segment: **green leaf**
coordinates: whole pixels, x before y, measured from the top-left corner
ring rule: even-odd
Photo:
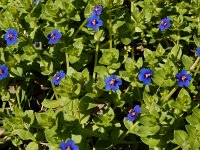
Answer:
[[[193,62],[192,58],[186,55],[183,55],[182,58],[182,62],[186,70],[189,70],[193,63]]]
[[[95,33],[94,38],[95,41],[103,41],[105,38],[105,32],[103,30],[99,30],[99,31]]]
[[[111,65],[113,63],[117,62],[117,61],[119,57],[119,51],[118,50],[113,48],[113,49],[110,50],[108,49],[103,50],[103,54],[99,61],[100,64],[107,65]]]
[[[45,99],[42,103],[43,106],[47,108],[54,108],[59,107],[60,103],[60,101],[59,100],[55,100]]]
[[[180,146],[182,146],[183,143],[186,142],[187,138],[188,140],[188,135],[185,131],[181,130],[175,130],[174,133],[174,140],[173,138],[174,143],[175,143]]]
[[[187,122],[194,126],[199,125],[200,123],[199,119],[195,116],[193,115],[188,116],[186,118]]]
[[[129,38],[121,38],[122,43],[125,45],[129,45],[131,43],[131,39]]]
[[[194,108],[193,111],[194,115],[200,120],[200,109],[198,108]]]
[[[11,70],[12,73],[18,76],[22,77],[23,73],[23,68],[20,67],[16,67],[16,69],[12,67]]]
[[[160,126],[159,125],[155,125],[151,127],[149,126],[142,126],[138,125],[134,127],[130,132],[135,134],[141,137],[146,137],[151,135],[155,135],[160,129]]]
[[[75,142],[76,143],[80,143],[82,139],[82,137],[83,136],[79,135],[72,134],[72,136],[71,134],[72,138]]]
[[[159,43],[156,50],[156,55],[161,56],[165,53],[165,50],[160,43]]]
[[[151,148],[154,148],[155,147],[159,144],[160,140],[161,139],[157,139],[150,137],[142,137],[141,140]]]
[[[165,74],[163,69],[159,69],[159,70],[154,71],[154,75],[153,79],[154,83],[155,83],[159,86],[163,86],[166,80],[165,79]]]
[[[13,131],[13,133],[18,135],[21,139],[26,140],[34,140],[34,137],[30,131],[22,129],[17,129]]]
[[[182,50],[180,46],[179,45],[175,45],[172,49],[171,52],[172,56],[178,59],[180,59],[182,54]]]
[[[200,148],[200,140],[199,142],[198,138],[199,137],[195,138],[191,136],[191,138],[190,136],[188,142],[189,140],[189,146],[190,146],[192,150],[199,150]]]
[[[200,39],[197,38],[196,35],[193,35],[194,43],[195,41],[196,46],[200,46]]]
[[[26,150],[39,150],[39,147],[37,143],[35,142],[31,142],[27,145]]]
[[[81,112],[83,112],[93,108],[97,106],[97,105],[94,98],[95,98],[95,95],[91,93],[88,93],[80,99],[80,103],[79,107]]]

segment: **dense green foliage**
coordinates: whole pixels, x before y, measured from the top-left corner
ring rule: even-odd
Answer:
[[[0,64],[7,66],[9,70],[9,76],[0,81],[0,93],[1,97],[0,104],[0,138],[1,142],[0,149],[24,149],[29,150],[46,149],[59,150],[59,143],[73,139],[81,150],[87,150],[94,149],[99,150],[110,149],[122,150],[150,149],[175,149],[196,150],[200,149],[200,110],[199,106],[200,98],[199,90],[200,84],[200,58],[196,54],[196,49],[200,44],[200,0],[192,0],[179,1],[173,0],[45,0],[35,3],[31,0],[0,0]],[[103,7],[101,18],[103,25],[96,31],[86,27],[87,19],[92,13],[93,8],[100,5]],[[122,79],[122,84],[117,92],[106,90],[104,79],[113,73]],[[187,70],[192,76],[189,87],[177,87],[176,74],[183,69]],[[148,86],[138,80],[138,73],[143,68],[150,68],[153,72],[152,83]],[[16,44],[7,45],[3,37],[9,28],[15,29],[18,33],[18,40]],[[48,44],[48,35],[55,28],[63,35],[56,44]],[[133,122],[125,120],[134,105],[140,105],[142,110]],[[62,79],[59,85],[51,84],[54,75],[62,70],[66,73],[66,77]],[[171,18],[171,26],[163,31],[158,28],[162,18]]]

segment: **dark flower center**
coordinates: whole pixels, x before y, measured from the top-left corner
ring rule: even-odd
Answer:
[[[70,146],[68,146],[67,145],[66,150],[72,150]]]
[[[11,41],[14,37],[14,35],[12,34],[8,34],[8,37]]]
[[[117,80],[113,79],[109,82],[110,84],[110,85],[114,86],[116,83],[116,81]]]
[[[131,112],[131,115],[134,116],[136,115],[136,112],[132,111],[134,112]]]
[[[95,10],[97,13],[100,9],[96,7]]]
[[[53,39],[56,39],[56,34],[52,34],[49,36]]]
[[[184,81],[188,78],[186,76],[182,76],[181,79],[183,81]]]
[[[162,24],[164,27],[167,26],[167,22],[162,22]]]
[[[1,68],[0,71],[0,75],[4,73],[4,72]]]
[[[56,76],[56,80],[60,80],[62,78],[60,76]]]
[[[144,75],[145,78],[150,78],[151,76],[151,74],[147,73],[145,74]]]
[[[94,27],[97,23],[98,24],[97,20],[94,19],[91,23]]]

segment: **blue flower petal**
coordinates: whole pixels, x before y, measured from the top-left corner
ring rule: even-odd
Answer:
[[[107,90],[111,90],[111,85],[107,83],[105,86],[106,91]]]
[[[125,120],[134,121],[135,119],[135,117],[129,116],[125,118],[127,119]]]
[[[190,83],[187,79],[184,83],[184,86],[187,87],[191,84]]]
[[[135,105],[134,109],[133,109],[136,113],[137,114],[141,113],[141,111],[142,111],[140,106],[139,105]]]
[[[116,81],[118,85],[122,85],[122,80],[120,79],[116,79]]]
[[[66,143],[65,142],[61,142],[59,145],[59,148],[62,150],[66,150]]]
[[[149,85],[151,82],[151,78],[147,78],[143,80],[143,83],[147,85]]]
[[[119,86],[117,85],[113,86],[111,86],[112,90],[117,91],[119,90]]]
[[[181,87],[182,87],[184,83],[182,81],[178,81],[178,86]]]

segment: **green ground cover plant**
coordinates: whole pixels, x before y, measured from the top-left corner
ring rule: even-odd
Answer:
[[[199,90],[200,84],[200,0],[187,0],[183,1],[173,0],[0,0],[0,112],[0,149],[11,150],[95,150],[144,150],[148,149],[163,150],[175,150],[179,149],[188,150],[200,150],[200,110],[199,106],[200,98]]]

